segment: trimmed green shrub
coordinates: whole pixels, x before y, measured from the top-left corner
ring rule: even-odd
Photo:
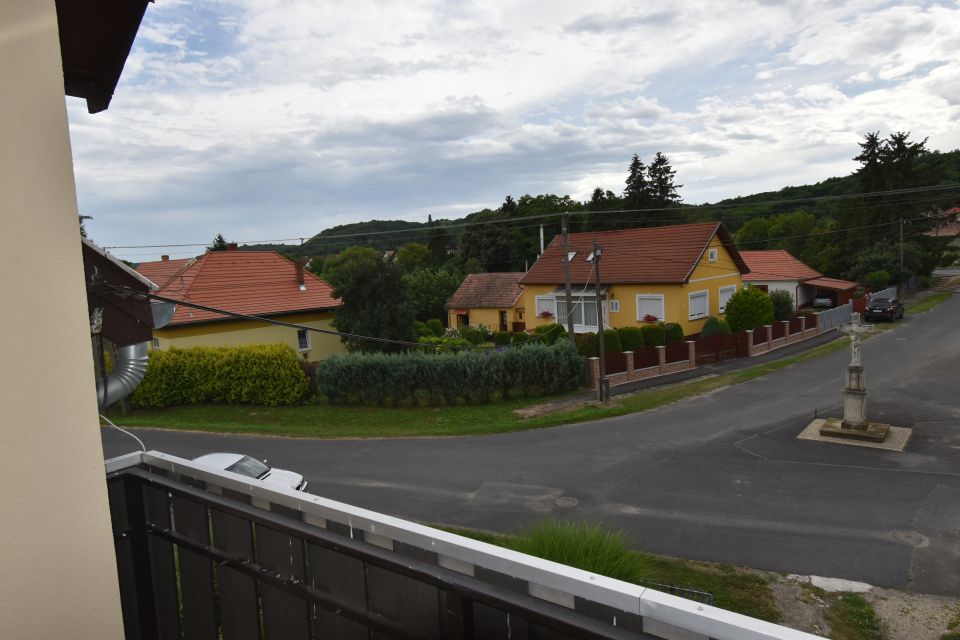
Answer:
[[[773,310],[773,304],[767,293],[756,287],[746,287],[734,293],[728,301],[725,308],[725,314],[732,331],[752,330],[759,326],[772,323],[774,319]]]
[[[773,313],[775,321],[786,321],[792,319],[794,312],[794,304],[792,295],[788,291],[782,290],[776,290],[769,294],[770,299],[773,305]]]
[[[561,325],[553,323],[553,324],[540,325],[534,329],[534,334],[541,336],[544,343],[550,345],[555,344],[558,339],[565,338],[567,337],[566,329]]]
[[[576,388],[583,364],[582,360],[568,342],[564,341],[554,346],[534,343],[502,350],[443,350],[439,353],[418,351],[395,353],[359,353],[332,357],[318,365],[317,376],[318,389],[331,404],[391,405],[408,404],[417,405],[424,401],[433,404],[487,403],[498,390],[501,396],[551,394]]]
[[[599,353],[599,345],[598,338],[596,333],[586,333],[584,334],[576,334],[575,338],[577,350],[580,355],[584,357],[598,357]]]
[[[661,324],[649,324],[642,327],[643,338],[646,345],[653,346],[664,346],[666,343],[666,336],[665,327]]]
[[[463,326],[459,332],[463,340],[466,340],[469,344],[478,345],[482,343],[486,340],[486,333],[478,328],[470,326]]]
[[[445,332],[442,322],[438,319],[431,319],[425,322],[425,326],[432,332],[434,336],[439,337],[443,337]]]
[[[500,346],[509,345],[512,340],[512,332],[506,331],[498,331],[493,334],[493,341],[496,346]]]
[[[674,323],[665,324],[665,340],[667,344],[675,342],[679,342],[685,340],[685,335],[681,325]]]
[[[224,348],[198,347],[150,352],[147,370],[143,380],[131,396],[132,401],[137,407],[156,408],[178,405],[204,403],[274,405],[291,405],[300,403],[308,395],[310,383],[294,350],[288,345],[277,344]]]
[[[603,331],[604,346],[605,352],[619,352],[623,350],[619,334],[615,329],[607,329]]]
[[[644,345],[644,339],[641,327],[630,326],[617,329],[621,342],[621,346],[624,351],[635,351]]]
[[[426,337],[434,335],[432,331],[426,326],[426,324],[420,321],[415,321],[415,331],[418,337]]]
[[[729,324],[726,320],[720,320],[712,316],[708,318],[700,332],[700,337],[707,337],[719,334],[728,334],[732,332]]]
[[[417,339],[419,343],[424,344],[435,345],[442,348],[445,347],[467,347],[472,346],[472,343],[466,339],[454,336],[434,337],[433,335]]]
[[[536,337],[530,335],[523,331],[519,331],[513,333],[511,337],[511,344],[524,344],[529,343],[534,341],[539,342],[543,342]]]

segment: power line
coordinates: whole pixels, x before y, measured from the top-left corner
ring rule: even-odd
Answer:
[[[729,209],[745,207],[827,201],[933,192],[951,190],[960,188],[960,183],[952,184],[881,191],[831,195],[777,200],[731,203],[704,204],[676,207],[638,208],[634,209],[562,211],[512,218],[467,222],[445,225],[425,226],[407,229],[397,229],[325,235],[315,234],[308,239],[322,241],[336,239],[416,233],[422,235],[434,229],[454,229],[491,224],[500,224],[512,222],[558,218],[564,214],[579,215],[621,213],[652,213],[667,212],[681,214],[698,210]],[[208,241],[199,243],[179,243],[148,245],[115,245],[104,247],[106,249],[126,249],[204,247],[210,245]],[[283,244],[289,242],[304,242],[305,237],[237,241],[236,244],[250,245],[255,244]]]

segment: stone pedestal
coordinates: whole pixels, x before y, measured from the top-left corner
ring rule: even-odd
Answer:
[[[843,414],[842,427],[852,429],[863,429],[867,426],[866,411],[866,392],[864,371],[861,365],[849,365],[846,369],[843,397]]]

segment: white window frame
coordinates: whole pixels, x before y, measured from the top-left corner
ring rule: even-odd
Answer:
[[[620,300],[610,300],[609,303],[611,313],[616,313],[620,312]]]
[[[731,296],[736,293],[737,289],[736,285],[721,286],[718,291],[718,297],[719,313],[724,315],[726,304]],[[730,294],[725,301],[724,299],[724,293],[730,292]]]
[[[297,329],[297,344],[299,352],[303,353],[311,350],[311,342],[310,331],[303,329]],[[306,348],[302,347],[300,339],[301,333],[305,338]]]
[[[552,315],[552,317],[557,318],[558,314],[557,310],[556,297],[554,296],[544,295],[544,296],[535,296],[535,317],[541,317],[541,313],[544,311],[549,311]]]
[[[718,248],[708,248],[708,262],[716,262],[718,259]]]
[[[586,307],[590,308],[592,313],[596,308],[596,296],[586,296],[572,295],[572,301],[575,310],[578,306],[582,309]],[[598,326],[593,324],[586,324],[577,321],[577,314],[574,313],[573,321],[575,333],[593,333],[598,331]],[[564,299],[557,295],[555,299],[557,303],[557,323],[567,327],[567,317],[560,317],[559,310],[559,303]],[[607,307],[606,300],[602,300],[604,320],[609,320],[609,315],[607,311]],[[581,311],[580,318],[581,320],[585,318],[585,313]],[[609,322],[605,322],[604,328],[610,327]]]
[[[159,338],[157,337],[153,337],[152,340],[152,349],[155,350],[160,350],[160,345]]]
[[[693,291],[688,294],[688,319],[692,321],[707,318],[710,314],[710,301],[709,290],[700,290],[698,291]],[[694,315],[693,310],[692,299],[695,297],[701,297],[701,296],[705,298],[704,314],[700,315]]]
[[[642,293],[636,295],[636,313],[638,322],[643,322],[643,319],[646,314],[640,315],[640,304],[641,300],[655,300],[659,301],[660,307],[660,312],[658,316],[658,321],[662,322],[666,321],[665,314],[664,294],[656,294]]]

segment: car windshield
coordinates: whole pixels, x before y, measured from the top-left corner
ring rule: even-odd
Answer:
[[[232,465],[226,468],[226,471],[237,473],[246,476],[254,478],[261,478],[269,473],[270,468],[261,462],[248,456],[245,456]]]
[[[876,298],[878,299],[871,300],[871,306],[883,306],[889,304],[889,299],[883,298]]]

